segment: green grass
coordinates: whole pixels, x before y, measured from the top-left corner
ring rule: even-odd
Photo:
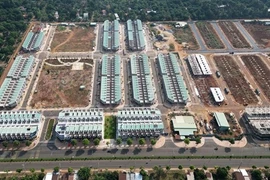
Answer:
[[[105,118],[104,137],[106,139],[115,139],[116,137],[116,117],[114,116],[106,116]]]
[[[46,133],[45,140],[49,140],[51,138],[54,124],[54,119],[50,119],[49,122]]]

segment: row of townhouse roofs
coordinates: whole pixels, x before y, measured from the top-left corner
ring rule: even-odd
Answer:
[[[35,25],[27,35],[22,45],[22,50],[26,52],[28,52],[39,51],[42,45],[42,42],[45,36],[44,32],[43,31],[43,24],[39,25]]]
[[[17,56],[14,61],[5,79],[0,88],[0,109],[10,109],[15,107],[20,101],[24,92],[25,88],[27,84],[27,81],[36,63],[34,57],[32,56],[25,57],[21,56]]]

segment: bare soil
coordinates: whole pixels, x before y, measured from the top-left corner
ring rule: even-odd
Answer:
[[[59,59],[46,59],[45,62],[46,62],[53,65],[61,65],[62,63],[57,60]]]
[[[242,21],[241,23],[251,35],[254,39],[259,45],[260,46],[264,48],[270,47],[270,26],[267,26],[259,22],[251,23],[246,23]]]
[[[71,66],[66,66],[56,67],[44,65],[37,84],[36,91],[33,95],[31,105],[34,108],[50,108],[73,107],[86,107],[89,103],[89,96],[91,88],[92,69],[89,65],[84,65],[84,69],[75,71],[76,70],[71,70]],[[85,86],[85,90],[79,90],[81,85]]]
[[[197,22],[196,25],[199,30],[201,35],[205,42],[207,47],[211,49],[224,49],[224,45],[220,39],[216,32],[212,26],[209,22]]]
[[[54,36],[51,47],[52,52],[79,52],[92,51],[93,49],[95,38],[94,29],[95,28],[91,27],[77,26],[79,27],[69,27],[65,29],[67,30],[59,30],[59,28],[57,28],[57,29]]]
[[[226,82],[229,88],[231,93],[237,103],[245,105],[252,104],[257,104],[258,100],[255,94],[251,88],[248,81],[246,80],[244,76],[239,69],[239,67],[234,61],[232,57],[228,56],[214,56],[214,60],[222,76]]]
[[[199,48],[198,44],[189,26],[185,26],[187,27],[179,28],[172,28],[176,40],[179,44],[186,43],[188,44],[188,49],[193,50],[198,50]]]
[[[269,92],[270,86],[270,71],[267,67],[267,65],[263,62],[261,58],[255,55],[243,55],[245,56],[241,56],[241,58],[247,68],[257,82],[267,98],[270,100],[270,90]]]
[[[232,45],[233,47],[238,48],[251,48],[251,47],[247,41],[241,33],[233,23],[234,22],[226,21],[219,21],[218,23],[221,28],[225,34]]]

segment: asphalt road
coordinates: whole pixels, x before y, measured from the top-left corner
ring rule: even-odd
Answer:
[[[225,35],[222,31],[221,29],[216,22],[211,22],[211,24],[214,29],[217,33],[218,35],[221,39],[224,44],[227,48],[227,50],[231,51],[233,48],[232,46]]]
[[[192,22],[189,23],[189,24],[194,35],[196,40],[197,40],[198,43],[200,47],[200,50],[205,51],[207,51],[207,49],[203,40],[200,33],[195,24],[196,23],[192,21]]]
[[[192,165],[196,167],[204,167],[202,166],[213,167],[218,166],[222,167],[229,166],[233,168],[249,168],[255,165],[258,167],[262,167],[269,164],[269,159],[241,159],[243,160],[237,159],[179,159],[175,160],[118,160],[102,160],[80,161],[72,161],[50,162],[27,162],[5,163],[0,163],[0,167],[2,171],[8,170],[13,171],[20,168],[27,170],[31,168],[35,168],[37,170],[42,168],[47,169],[52,169],[57,166],[61,169],[66,169],[70,167],[77,169],[81,167],[90,167],[100,169],[118,169],[120,168],[125,169],[129,169],[132,165],[136,168],[142,167],[147,168],[152,168],[156,166],[166,167],[168,164],[172,168],[176,168],[181,164],[184,168],[188,168]]]
[[[247,31],[239,21],[235,22],[233,22],[238,29],[243,35],[247,40],[248,42],[255,51],[259,50],[259,49],[256,42]]]

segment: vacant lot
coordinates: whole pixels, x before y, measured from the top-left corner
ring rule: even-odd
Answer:
[[[208,48],[213,49],[223,49],[224,47],[223,43],[222,42],[216,33],[212,26],[209,22],[197,22],[196,25],[200,32],[202,37],[204,40]]]
[[[226,21],[219,21],[219,25],[225,34],[232,45],[233,47],[238,48],[250,48],[250,46],[249,44],[241,33],[233,23],[234,22]]]
[[[93,27],[79,26],[77,27],[69,27],[64,29],[62,28],[57,28],[51,45],[51,51],[54,52],[79,52],[92,51],[93,49],[95,38],[94,29]]]
[[[270,26],[267,26],[260,22],[248,23],[241,22],[242,24],[246,29],[252,36],[254,39],[259,45],[260,46],[264,48],[270,47]]]
[[[266,65],[262,60],[261,58],[255,55],[244,55],[246,56],[241,56],[241,58],[244,63],[250,72],[254,77],[254,78],[257,82],[261,88],[268,99],[270,100],[270,90],[269,92],[270,86],[270,72]]]
[[[174,35],[176,39],[176,41],[180,44],[184,43],[182,42],[188,43],[188,49],[192,50],[196,50],[199,49],[198,43],[197,42],[189,26],[186,26],[182,28],[173,28]]]
[[[71,70],[73,66],[50,66],[45,64],[40,75],[37,86],[34,93],[32,98],[31,105],[34,108],[47,108],[70,107],[86,107],[89,103],[89,97],[91,86],[92,71],[92,67],[88,65],[84,64],[83,66],[83,70]],[[81,90],[80,89],[81,84],[85,86],[85,89]]]
[[[244,105],[252,104],[256,104],[258,103],[258,99],[257,99],[255,94],[250,87],[249,83],[247,81],[242,73],[240,72],[239,67],[234,61],[232,57],[228,56],[214,56],[214,59],[217,66],[220,72],[227,84],[232,94],[236,101],[237,102]]]
[[[193,78],[199,93],[201,97],[201,101],[206,105],[210,106],[211,105],[215,105],[215,102],[213,98],[212,94],[210,90],[210,87],[218,87],[218,85],[216,81],[212,76],[208,76],[202,77],[193,76]]]

